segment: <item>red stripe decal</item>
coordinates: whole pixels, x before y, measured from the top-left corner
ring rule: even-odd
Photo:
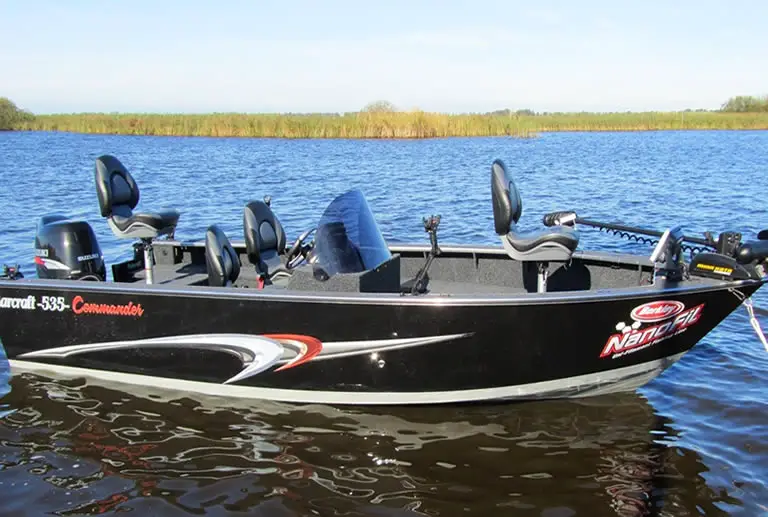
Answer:
[[[293,359],[287,363],[273,371],[278,371],[298,366],[309,361],[316,356],[322,351],[322,342],[318,339],[312,336],[291,334],[266,334],[264,337],[275,340],[291,348],[296,349],[298,355]]]
[[[35,256],[34,259],[35,264],[45,267],[45,264],[42,258]]]

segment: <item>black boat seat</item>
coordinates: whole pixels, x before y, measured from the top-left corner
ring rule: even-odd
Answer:
[[[205,247],[206,267],[208,275],[208,285],[220,287],[231,286],[238,278],[240,271],[240,264],[238,254],[234,249],[225,233],[216,225],[212,225],[206,230],[205,243]]]
[[[106,218],[114,234],[120,238],[129,238],[150,239],[163,235],[173,236],[180,214],[175,210],[167,210],[139,213],[132,212],[140,199],[140,192],[138,186],[132,176],[118,159],[110,155],[103,155],[96,160],[95,176],[98,199],[102,216]]]
[[[163,235],[172,235],[174,231],[180,215],[176,210],[165,210],[152,213],[134,213],[125,217],[119,214],[123,210],[114,210],[110,221],[114,232],[120,237],[152,238]]]
[[[520,233],[516,225],[522,213],[522,201],[519,193],[504,163],[498,159],[493,162],[491,169],[491,184],[495,231],[500,237],[505,250],[510,257],[516,260],[537,262],[560,261],[568,261],[578,245],[579,239],[578,231],[570,227],[562,226],[551,227],[544,231]]]
[[[246,247],[246,253],[250,262],[256,269],[257,273],[266,279],[273,279],[284,276],[290,276],[283,259],[286,249],[286,237],[282,226],[270,207],[263,201],[257,200],[250,202],[245,206],[243,216],[244,235]]]
[[[574,235],[575,231],[569,227],[557,226],[546,232],[536,232],[518,233],[511,231],[505,235],[503,243],[509,255],[514,253],[516,260],[530,261],[567,260],[575,250],[579,241],[578,237]]]

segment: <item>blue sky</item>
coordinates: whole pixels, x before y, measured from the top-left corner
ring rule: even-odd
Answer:
[[[451,112],[484,111],[508,107],[550,111],[716,108],[732,94],[768,94],[768,0],[685,1],[448,1],[389,0],[378,2],[321,0],[265,1],[29,1],[0,0],[0,94],[37,113],[95,111],[201,112],[220,111],[257,112],[353,111],[375,99],[387,99],[400,108]]]

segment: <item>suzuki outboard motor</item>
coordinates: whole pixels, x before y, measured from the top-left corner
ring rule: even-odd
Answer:
[[[35,241],[35,261],[38,278],[51,279],[70,279],[102,281],[106,280],[106,268],[100,248],[95,235],[90,225],[84,221],[74,220],[62,215],[48,215],[42,217],[38,223]]]

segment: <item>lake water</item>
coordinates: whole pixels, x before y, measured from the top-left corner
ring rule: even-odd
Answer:
[[[257,403],[25,375],[9,378],[7,361],[0,345],[0,516],[77,515],[299,515],[442,516],[463,515],[602,516],[768,515],[768,356],[752,332],[744,310],[738,310],[662,376],[634,394],[567,401],[405,409],[343,408]],[[547,133],[531,140],[495,138],[394,141],[259,140],[106,136],[45,133],[0,133],[0,224],[0,263],[17,263],[31,275],[35,221],[45,213],[62,212],[88,220],[96,231],[108,264],[130,256],[130,242],[115,240],[98,211],[93,179],[93,160],[102,153],[116,154],[133,173],[142,191],[140,207],[181,209],[178,238],[201,238],[207,225],[218,222],[232,238],[242,239],[241,212],[246,202],[269,194],[290,239],[312,224],[335,195],[354,186],[363,189],[388,240],[426,242],[421,216],[442,213],[441,243],[494,243],[488,170],[494,157],[503,158],[515,176],[523,198],[522,227],[537,228],[544,212],[574,208],[581,216],[661,229],[680,223],[689,235],[738,229],[749,239],[768,225],[768,132]],[[649,247],[583,228],[581,247],[649,254]],[[768,308],[768,289],[754,296],[756,305]]]

